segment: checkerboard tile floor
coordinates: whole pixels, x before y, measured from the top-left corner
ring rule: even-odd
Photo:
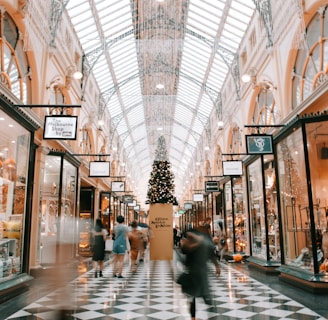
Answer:
[[[188,304],[188,298],[182,293],[179,285],[173,280],[177,271],[178,264],[173,261],[147,261],[140,264],[137,273],[130,273],[128,264],[124,267],[124,279],[112,278],[112,266],[108,263],[105,268],[103,278],[94,278],[94,272],[90,271],[70,282],[66,287],[55,291],[27,306],[5,319],[35,320],[40,319],[50,320],[61,319],[58,313],[58,309],[63,307],[63,301],[68,305],[65,319],[79,319],[83,320],[96,319],[105,319],[109,320],[120,319],[147,319],[154,320],[158,319],[165,320],[172,319],[177,320],[190,319]],[[196,301],[197,308],[196,319],[218,319],[223,320],[227,319],[280,320],[302,319],[307,320],[323,320],[326,319],[297,302],[242,273],[233,268],[227,264],[221,264],[221,275],[218,279],[212,271],[210,277],[213,305],[206,305],[201,298]]]

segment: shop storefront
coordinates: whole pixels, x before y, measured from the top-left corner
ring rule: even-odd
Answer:
[[[275,268],[279,266],[281,261],[280,239],[277,198],[276,178],[275,173],[274,159],[273,155],[263,155],[251,159],[246,167],[247,177],[249,212],[250,238],[250,256],[247,260],[249,261],[251,266],[263,267],[266,272],[275,272]]]
[[[290,124],[275,138],[277,158],[277,178],[282,230],[282,248],[281,252],[282,266],[278,269],[283,280],[290,281],[310,287],[314,290],[318,290],[322,288],[328,289],[328,280],[327,273],[320,268],[325,257],[323,248],[328,245],[324,243],[324,235],[327,231],[328,195],[327,191],[328,171],[328,115],[324,112],[320,115],[298,117]]]
[[[244,255],[246,254],[247,239],[246,232],[246,217],[244,209],[244,202],[243,197],[244,193],[242,183],[242,177],[231,177],[231,179],[224,183],[223,191],[224,197],[224,217],[226,228],[227,244],[227,248],[228,254],[232,255],[237,253]]]
[[[34,159],[33,139],[35,131],[38,127],[27,115],[12,106],[4,99],[0,97],[0,190],[0,292],[5,292],[9,296],[11,291],[19,288],[32,278],[27,275],[28,271],[30,225],[31,215],[31,206],[32,184],[34,169],[33,165]]]
[[[39,264],[43,267],[56,264],[63,258],[62,255],[65,255],[65,259],[71,259],[77,255],[77,250],[76,246],[78,234],[77,229],[76,208],[77,198],[76,200],[78,175],[78,168],[80,164],[74,157],[62,152],[55,152],[51,151],[44,156],[44,166],[40,168],[42,172],[40,176],[42,180],[40,184],[40,206],[39,221],[40,231],[37,249],[38,250]]]

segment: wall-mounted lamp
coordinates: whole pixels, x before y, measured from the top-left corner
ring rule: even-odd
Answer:
[[[244,83],[248,83],[251,82],[253,87],[259,87],[263,90],[275,90],[278,88],[277,87],[273,85],[273,84],[270,80],[260,79],[259,78],[259,82],[257,78],[258,74],[258,70],[253,67],[249,69],[248,73],[244,74],[243,74],[241,78]]]
[[[253,85],[255,85],[257,80],[257,71],[254,67],[250,68],[248,72],[244,74],[243,74],[241,78],[244,83],[247,83],[252,82]]]
[[[102,118],[98,120],[98,124],[99,126],[103,126],[104,124],[104,120]]]
[[[83,75],[82,72],[77,70],[76,66],[72,65],[73,66],[69,66],[66,68],[65,77],[65,84],[68,89],[71,86],[72,78],[76,80],[78,80],[82,79]]]

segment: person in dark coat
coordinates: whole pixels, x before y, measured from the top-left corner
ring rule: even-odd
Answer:
[[[97,218],[96,221],[95,226],[93,232],[93,254],[92,258],[93,262],[93,266],[95,270],[95,277],[97,278],[98,274],[97,269],[99,265],[99,277],[103,276],[102,272],[103,272],[104,265],[105,251],[105,244],[107,233],[102,224],[101,219]]]
[[[182,291],[191,297],[190,310],[191,318],[195,320],[196,308],[196,297],[202,297],[207,304],[212,304],[210,293],[208,277],[207,262],[212,261],[216,268],[216,275],[220,276],[220,267],[214,253],[213,244],[206,228],[200,228],[198,229],[193,229],[188,231],[186,235],[186,239],[183,240],[182,245],[182,252],[186,255],[185,259],[185,263],[189,279],[184,286],[182,283]]]

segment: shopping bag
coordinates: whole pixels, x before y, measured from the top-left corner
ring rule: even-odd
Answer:
[[[106,239],[105,246],[105,251],[108,252],[112,252],[113,248],[113,246],[114,240],[110,239]]]

